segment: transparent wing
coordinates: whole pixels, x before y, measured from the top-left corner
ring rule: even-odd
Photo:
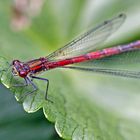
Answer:
[[[126,17],[124,14],[120,14],[120,15],[110,20],[106,21],[97,27],[92,29],[80,36],[63,47],[57,50],[48,56],[47,55],[47,59],[51,60],[55,60],[68,58],[83,54],[84,54],[93,50],[101,45],[111,34],[117,30],[124,21]]]
[[[109,68],[113,69],[111,68],[120,69],[127,69],[131,70],[130,69],[135,71],[136,70],[140,70],[140,49],[135,50],[131,51],[130,51],[115,55],[102,58],[102,59],[87,61],[82,63],[74,64],[78,66],[90,67],[105,68]]]
[[[111,75],[127,77],[134,78],[140,78],[140,50],[138,49],[139,50],[135,50],[116,55],[106,57],[101,59],[88,61],[86,62],[76,64],[72,66],[66,66],[62,68],[77,69],[75,70],[90,71],[96,73],[106,74]]]
[[[121,70],[110,69],[104,68],[100,69],[102,68],[92,68],[78,67],[74,66],[76,67],[72,66],[67,66],[62,68],[76,69],[77,70],[88,71],[96,73],[106,74],[111,75],[124,77],[135,78],[140,78],[140,72],[136,71]]]

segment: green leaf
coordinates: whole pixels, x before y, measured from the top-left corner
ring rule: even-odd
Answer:
[[[30,140],[34,139],[35,140],[39,140],[37,139],[43,140],[47,139],[48,140],[59,140],[59,139],[54,129],[53,124],[47,122],[41,110],[33,114],[27,114],[21,107],[21,105],[18,105],[14,99],[13,95],[9,94],[8,90],[5,90],[3,86],[0,85],[1,93],[3,94],[0,94],[0,107],[1,105],[0,111],[1,109],[0,116],[0,139],[4,139],[6,140],[13,139],[17,140],[18,139],[23,140],[25,139]]]
[[[66,139],[81,140],[81,139],[90,140],[94,139],[97,140],[135,140],[139,139],[140,135],[138,130],[140,129],[139,104],[140,99],[139,94],[139,81],[130,79],[121,78],[117,78],[109,76],[104,76],[88,74],[82,72],[66,70],[67,71],[58,70],[48,71],[42,75],[50,80],[50,85],[48,97],[53,103],[45,100],[45,93],[46,83],[35,80],[34,81],[39,90],[33,94],[28,95],[23,101],[23,98],[27,92],[32,90],[32,86],[24,87],[14,87],[14,85],[23,83],[25,81],[21,78],[15,77],[11,74],[11,66],[10,69],[7,62],[12,63],[8,60],[14,59],[18,59],[22,61],[25,61],[47,55],[51,51],[60,46],[85,29],[89,24],[92,25],[92,20],[95,23],[106,20],[110,17],[123,11],[130,17],[127,22],[132,21],[132,5],[136,8],[140,1],[121,1],[114,0],[105,5],[106,2],[90,3],[90,1],[80,0],[76,1],[72,0],[67,1],[61,0],[59,2],[54,0],[46,1],[41,15],[35,18],[31,27],[21,32],[16,33],[11,30],[9,25],[10,19],[9,21],[10,10],[6,10],[10,7],[10,3],[7,0],[2,3],[0,16],[1,20],[0,25],[1,30],[0,39],[0,55],[4,57],[0,57],[1,82],[15,94],[17,100],[23,102],[24,110],[30,113],[35,112],[43,107],[43,109],[45,116],[48,120],[55,123],[55,128],[57,132],[62,138]],[[129,37],[127,31],[129,28],[123,27],[123,32],[118,32],[118,41],[115,39],[111,42],[127,42]],[[137,29],[134,21],[133,24],[133,28],[136,32],[133,39],[137,40]],[[89,8],[93,3],[93,8]],[[138,16],[139,12],[136,16],[138,20]]]

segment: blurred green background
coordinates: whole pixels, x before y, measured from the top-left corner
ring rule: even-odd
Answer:
[[[140,0],[129,0],[125,1],[119,0],[61,0],[46,0],[43,6],[40,14],[34,17],[29,17],[32,21],[31,25],[26,29],[19,31],[13,31],[10,25],[12,16],[12,12],[11,8],[14,2],[6,0],[1,2],[0,7],[0,55],[6,57],[10,61],[14,59],[27,60],[40,57],[41,56],[45,56],[56,49],[63,45],[77,35],[90,27],[95,26],[99,23],[118,14],[124,12],[127,16],[126,21],[119,31],[108,40],[108,44],[112,45],[114,44],[130,42],[139,39],[140,35]],[[92,97],[91,101],[95,103],[102,108],[118,116],[124,120],[119,129],[123,129],[122,132],[124,139],[140,139],[138,130],[140,130],[140,115],[139,110],[140,106],[139,81],[127,79],[102,76],[98,75],[87,74],[80,72],[69,71],[64,73],[68,78],[69,82],[72,83],[73,89],[68,89],[70,90],[77,89],[77,93],[85,92],[87,97]],[[23,111],[22,106],[17,103],[11,93],[6,88],[1,85],[0,90],[0,128],[0,139],[10,140],[11,139],[25,139],[29,140],[33,139],[48,140],[59,139],[54,129],[54,125],[50,124],[44,117],[42,110],[34,114],[28,114]],[[82,83],[80,79],[84,79]]]

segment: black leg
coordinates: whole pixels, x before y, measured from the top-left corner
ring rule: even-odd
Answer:
[[[21,85],[22,84],[16,85],[14,86],[19,87],[27,86],[31,84],[33,88],[33,90],[24,94],[24,96],[23,96],[18,100],[20,101],[24,100],[26,96],[30,95],[28,94],[33,94],[34,92],[38,90],[37,86],[31,81],[29,77],[26,77],[25,80],[25,84]]]
[[[48,100],[48,92],[49,84],[49,80],[44,78],[33,76],[29,76],[32,78],[45,81],[46,83],[47,81],[46,91],[45,95],[45,99]],[[51,102],[52,102],[52,101],[51,100]]]
[[[36,91],[37,90],[38,90],[37,86],[29,79],[31,78],[26,77],[25,80],[27,83],[27,85],[31,84],[33,88],[33,91],[32,91],[27,94],[31,93],[30,94]]]

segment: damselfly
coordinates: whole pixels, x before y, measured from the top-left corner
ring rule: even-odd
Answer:
[[[112,56],[128,52],[131,52],[140,48],[140,41],[136,41],[128,44],[123,45],[119,45],[114,47],[102,49],[99,50],[99,46],[114,32],[121,26],[124,21],[126,17],[125,14],[120,14],[120,15],[110,20],[106,21],[97,27],[90,30],[84,34],[80,36],[63,47],[57,50],[51,54],[46,57],[43,57],[29,61],[25,62],[22,62],[18,60],[14,60],[12,64],[12,73],[14,76],[18,76],[25,79],[25,83],[23,86],[33,85],[33,91],[29,92],[31,93],[35,92],[38,89],[31,79],[36,79],[45,81],[47,84],[46,90],[45,99],[47,99],[47,96],[49,84],[49,80],[45,78],[35,76],[41,72],[50,70],[56,68],[63,68],[76,69],[85,71],[89,71],[101,73],[127,77],[136,78],[140,78],[139,74],[137,72],[133,71],[119,70],[104,68],[95,68],[94,65],[90,67],[86,68],[87,67],[82,67],[82,63],[91,61],[100,60]],[[81,63],[80,67],[75,65],[71,66],[71,64]],[[96,49],[98,51],[92,51]]]

